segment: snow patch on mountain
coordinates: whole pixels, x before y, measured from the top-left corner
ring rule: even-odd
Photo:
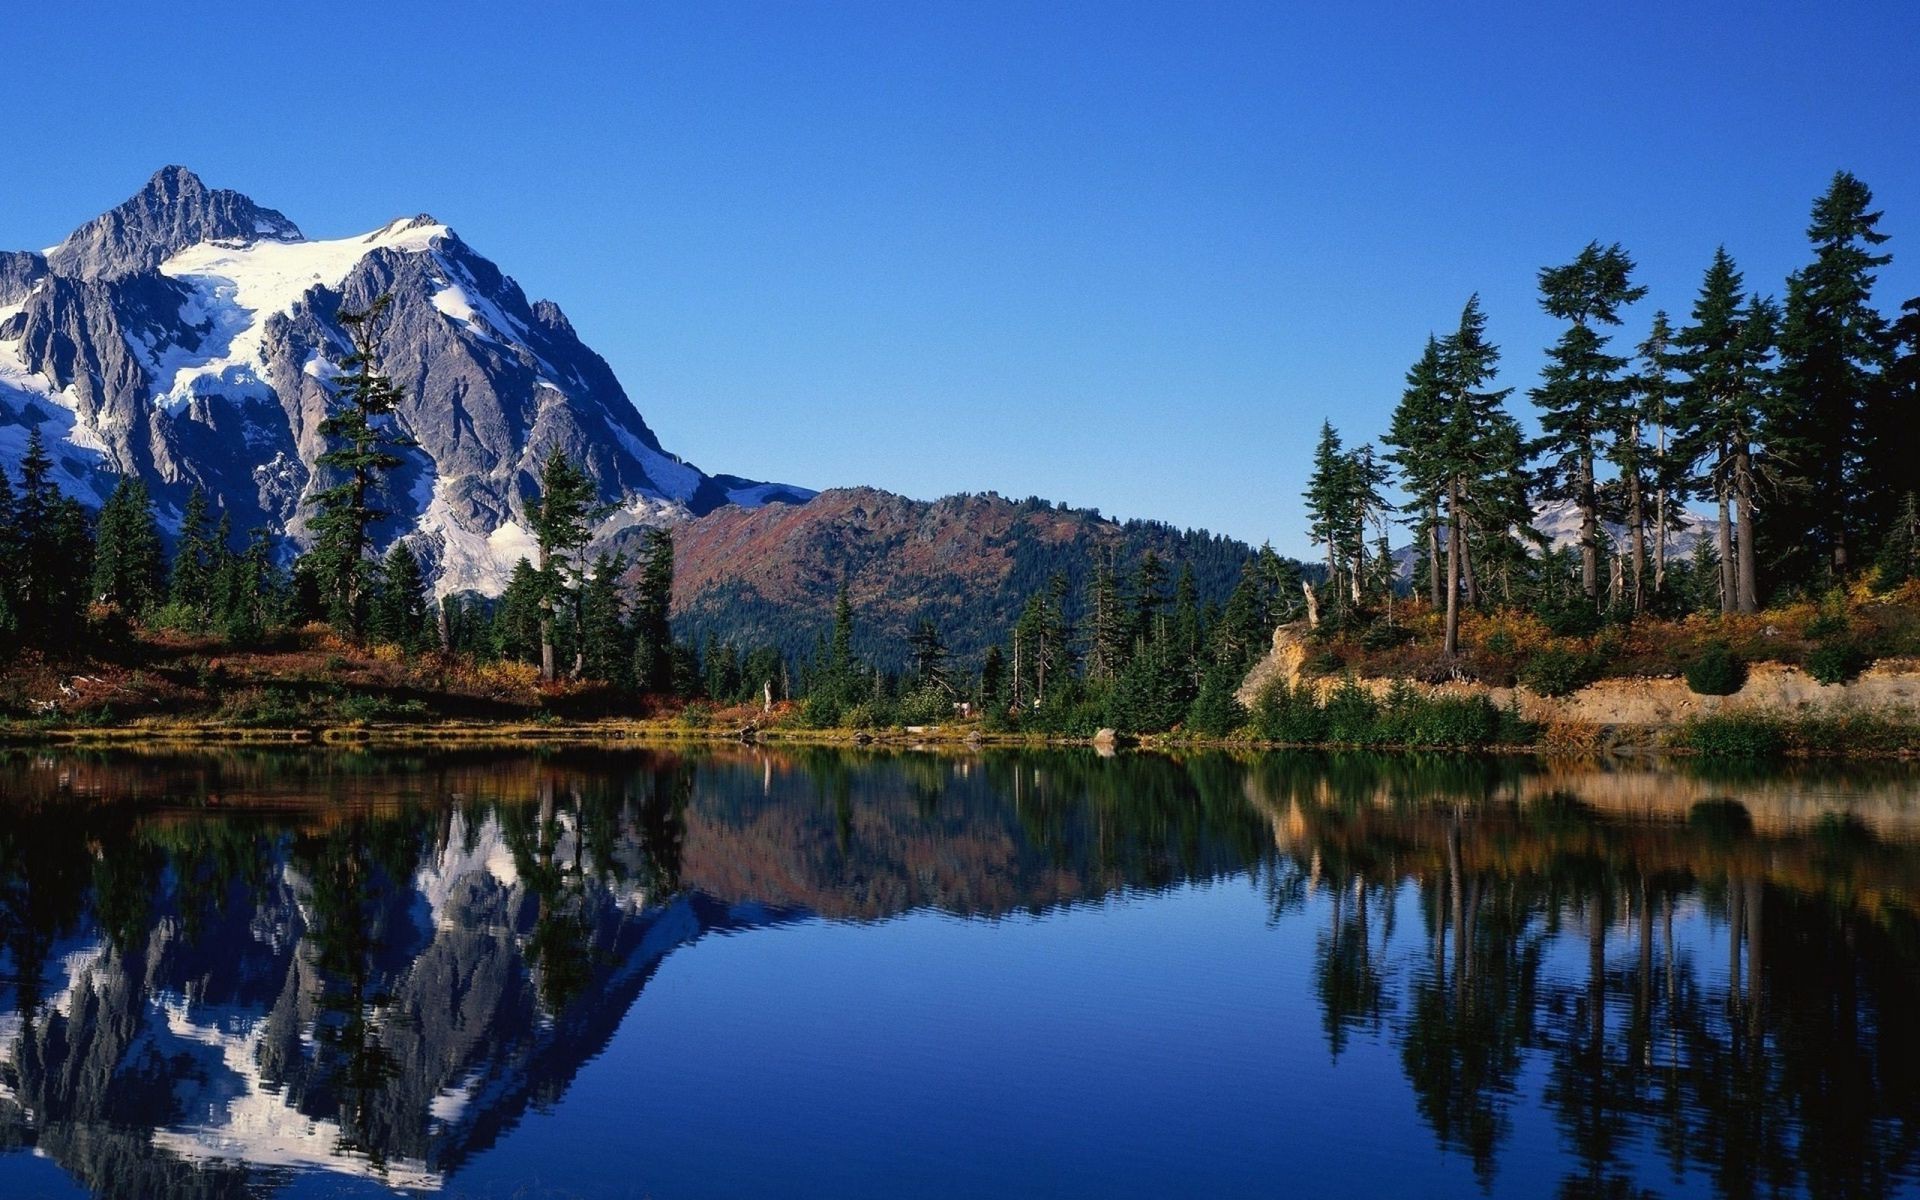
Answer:
[[[181,311],[184,322],[204,331],[194,347],[144,345],[155,386],[154,403],[177,414],[198,395],[239,393],[272,398],[266,379],[269,362],[264,349],[268,321],[275,316],[289,317],[315,287],[338,288],[368,253],[381,249],[412,253],[425,252],[452,233],[442,224],[397,221],[363,236],[323,241],[204,242],[180,252],[161,264],[160,273],[190,285],[196,294]]]

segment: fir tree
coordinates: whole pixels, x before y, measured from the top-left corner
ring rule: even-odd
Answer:
[[[192,628],[204,628],[207,618],[213,567],[213,548],[208,524],[209,516],[207,495],[196,483],[190,491],[183,515],[171,570],[170,604],[190,622]]]
[[[1581,514],[1580,558],[1583,593],[1591,603],[1599,599],[1600,513],[1596,468],[1609,436],[1621,428],[1630,391],[1622,376],[1628,360],[1607,352],[1609,339],[1600,329],[1620,325],[1620,310],[1644,296],[1646,289],[1630,282],[1634,264],[1618,244],[1605,247],[1591,241],[1571,263],[1539,271],[1542,309],[1569,324],[1548,354],[1541,385],[1532,391],[1544,433],[1534,450],[1547,458],[1541,473],[1544,495],[1571,500]]]
[[[1757,610],[1757,575],[1754,537],[1760,485],[1755,443],[1759,435],[1766,395],[1766,363],[1771,351],[1775,321],[1773,306],[1761,299],[1742,299],[1742,275],[1722,247],[1708,268],[1692,311],[1692,323],[1677,336],[1689,374],[1680,409],[1685,431],[1677,450],[1682,461],[1699,464],[1718,511],[1717,563],[1722,576],[1718,589],[1725,612]],[[1737,524],[1739,545],[1733,543]]]
[[[1438,449],[1448,418],[1446,364],[1441,342],[1430,334],[1421,358],[1408,370],[1405,388],[1383,441],[1389,448],[1388,459],[1398,467],[1403,486],[1412,498],[1414,543],[1419,549],[1419,565],[1427,584],[1430,603],[1435,610],[1443,606],[1443,593],[1440,510],[1447,480]]]
[[[640,555],[640,570],[633,603],[634,682],[643,692],[664,693],[672,688],[672,641],[670,625],[670,610],[674,568],[674,550],[671,532],[663,528],[649,528],[646,533]]]
[[[556,447],[543,464],[539,498],[528,505],[528,514],[539,555],[538,568],[545,587],[541,602],[540,643],[541,677],[547,681],[556,678],[555,616],[557,607],[565,598],[573,601],[576,628],[578,624],[577,587],[580,565],[573,557],[586,547],[591,535],[589,524],[595,513],[597,493],[592,481]],[[575,672],[583,665],[576,652]]]
[[[1687,472],[1679,456],[1673,453],[1670,441],[1677,416],[1677,404],[1682,393],[1678,375],[1684,364],[1666,311],[1655,311],[1647,338],[1638,347],[1637,369],[1631,381],[1633,392],[1628,451],[1616,450],[1615,463],[1633,482],[1634,492],[1629,501],[1630,509],[1640,500],[1638,518],[1630,510],[1629,521],[1639,545],[1646,543],[1641,531],[1651,524],[1653,593],[1657,596],[1664,592],[1668,534],[1673,530],[1679,502],[1687,493]],[[1642,607],[1636,587],[1636,608]]]
[[[85,510],[61,493],[52,478],[53,466],[37,425],[31,430],[20,464],[21,481],[15,509],[18,557],[15,564],[17,617],[21,633],[30,643],[59,653],[76,649],[91,575],[92,540]]]
[[[945,694],[951,693],[953,689],[947,674],[947,650],[936,623],[930,618],[922,618],[910,635],[909,643],[914,683],[916,690],[936,689]]]
[[[1489,389],[1497,368],[1500,351],[1485,338],[1485,319],[1476,296],[1469,298],[1456,331],[1441,343],[1444,419],[1433,447],[1438,477],[1443,480],[1447,540],[1444,653],[1452,657],[1458,650],[1459,608],[1463,591],[1470,602],[1479,602],[1472,557],[1475,541],[1485,550],[1510,543],[1514,520],[1526,521],[1524,488],[1520,481],[1521,441],[1517,425],[1502,407],[1510,389]]]
[[[1810,581],[1821,568],[1843,577],[1852,566],[1850,551],[1867,508],[1864,432],[1876,422],[1867,410],[1879,395],[1887,345],[1885,321],[1870,303],[1877,270],[1892,259],[1873,250],[1888,239],[1878,228],[1881,213],[1872,210],[1872,192],[1857,178],[1842,170],[1814,205],[1807,234],[1814,251],[1814,261],[1789,277],[1780,345],[1780,402],[1772,407],[1764,441],[1783,467],[1783,486],[1777,501],[1768,507],[1760,534],[1767,544],[1769,560],[1788,582]]]
[[[94,567],[90,591],[95,602],[110,606],[134,618],[145,616],[165,599],[165,564],[163,547],[147,488],[136,474],[123,474],[99,512],[96,523]]]
[[[620,589],[620,580],[626,569],[624,556],[603,553],[596,557],[583,590],[580,633],[584,658],[583,672],[586,677],[625,687],[631,684],[635,659],[629,636]]]
[[[541,649],[542,603],[545,587],[542,575],[524,556],[517,561],[494,611],[493,638],[497,652],[502,658],[523,662],[537,662]]]
[[[319,511],[310,523],[318,578],[332,622],[341,630],[357,633],[364,629],[370,572],[367,556],[371,526],[388,513],[375,504],[385,475],[403,463],[396,451],[414,444],[391,424],[404,392],[377,368],[377,325],[391,302],[391,295],[382,295],[363,310],[341,310],[338,317],[351,345],[333,385],[335,407],[317,428],[329,448],[316,457],[316,466],[328,470],[338,481],[307,498]]]
[[[414,651],[424,650],[432,641],[430,609],[426,581],[417,559],[405,540],[395,540],[384,560],[370,613],[369,630],[376,639]]]

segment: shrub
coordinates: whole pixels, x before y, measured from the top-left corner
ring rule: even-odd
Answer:
[[[837,698],[825,695],[817,695],[806,698],[801,710],[801,721],[807,727],[815,729],[825,729],[838,727],[842,720],[842,708]]]
[[[1777,754],[1780,748],[1779,732],[1772,723],[1761,717],[1744,713],[1724,713],[1697,718],[1682,728],[1682,743],[1705,757],[1725,759],[1763,759]]]
[[[1598,631],[1603,623],[1602,615],[1592,602],[1580,597],[1542,601],[1535,609],[1535,614],[1552,634],[1562,637],[1583,637]]]
[[[904,698],[899,702],[897,716],[903,725],[926,725],[935,724],[951,719],[953,714],[952,703],[945,689],[935,686],[927,686]]]
[[[1690,690],[1696,694],[1723,696],[1737,693],[1746,682],[1748,672],[1747,663],[1722,642],[1708,646],[1686,669],[1685,676]]]
[[[1377,740],[1376,729],[1379,707],[1373,696],[1350,679],[1342,683],[1328,699],[1324,707],[1327,741],[1343,744],[1367,744]]]
[[[1482,644],[1483,649],[1490,654],[1503,656],[1513,654],[1517,648],[1517,644],[1511,632],[1503,628],[1496,628],[1484,638]]]
[[[1866,665],[1865,656],[1855,647],[1847,643],[1835,642],[1818,646],[1808,656],[1805,664],[1807,672],[1822,685],[1842,684],[1855,678]]]
[[[1806,638],[1813,641],[1830,641],[1845,637],[1849,631],[1849,622],[1844,613],[1824,612],[1807,624],[1805,631]]]
[[[691,703],[682,708],[676,719],[680,727],[691,730],[705,729],[713,723],[714,713],[711,707],[703,704]]]
[[[1381,708],[1374,730],[1374,741],[1409,747],[1466,749],[1484,747],[1495,740],[1500,726],[1500,712],[1483,696],[1422,696],[1404,683],[1395,685]]]
[[[1311,687],[1289,688],[1283,680],[1275,679],[1262,690],[1256,701],[1252,717],[1252,724],[1258,736],[1267,740],[1292,744],[1317,744],[1326,741],[1326,724],[1324,714],[1316,702]]]
[[[1596,665],[1588,654],[1558,647],[1549,647],[1535,653],[1522,663],[1517,672],[1518,681],[1539,695],[1551,697],[1566,696],[1591,682],[1597,675]]]
[[[1369,650],[1379,651],[1393,649],[1406,644],[1411,640],[1411,633],[1406,627],[1390,625],[1382,621],[1367,627],[1361,635],[1360,640],[1362,647]]]

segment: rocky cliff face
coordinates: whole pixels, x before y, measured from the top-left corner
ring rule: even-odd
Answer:
[[[0,463],[12,468],[36,425],[51,448],[64,489],[97,504],[121,473],[139,472],[159,499],[164,520],[176,519],[191,487],[201,485],[232,514],[237,530],[265,526],[299,545],[306,537],[307,496],[327,482],[314,477],[333,366],[344,352],[337,313],[391,293],[381,366],[407,389],[396,423],[418,444],[390,485],[382,540],[410,537],[443,590],[499,591],[516,560],[531,549],[524,516],[542,460],[556,447],[587,467],[611,512],[599,532],[609,538],[636,524],[677,521],[727,506],[806,501],[810,490],[705,473],[663,449],[603,359],[583,344],[557,304],[529,300],[515,282],[431,216],[400,219],[361,237],[312,242],[283,215],[230,190],[210,189],[183,167],[158,172],[133,198],[89,222],[48,253],[0,253]]]

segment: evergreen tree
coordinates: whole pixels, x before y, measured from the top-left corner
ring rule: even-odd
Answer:
[[[573,557],[583,550],[591,537],[590,522],[596,511],[597,492],[591,479],[555,447],[543,464],[539,498],[528,505],[528,515],[539,556],[538,568],[545,586],[541,602],[540,641],[541,678],[550,681],[556,677],[555,613],[560,602],[571,599],[576,629],[579,623],[577,584],[582,567]],[[575,673],[583,666],[576,652]]]
[[[922,618],[911,634],[909,642],[915,689],[936,689],[945,694],[953,691],[947,672],[948,652],[937,625],[931,618]]]
[[[1438,609],[1444,603],[1443,592],[1440,512],[1447,479],[1438,450],[1448,419],[1446,360],[1440,340],[1430,335],[1420,359],[1408,370],[1405,388],[1383,441],[1389,448],[1388,459],[1398,468],[1404,489],[1409,493],[1419,572],[1425,577],[1431,607]]]
[[[1664,591],[1668,535],[1674,529],[1680,500],[1687,493],[1687,469],[1670,445],[1682,392],[1678,375],[1685,367],[1666,311],[1655,311],[1647,338],[1639,345],[1637,369],[1631,381],[1633,391],[1632,418],[1628,429],[1630,451],[1615,453],[1615,465],[1633,481],[1634,492],[1628,504],[1631,510],[1640,499],[1638,516],[1629,511],[1629,523],[1642,546],[1646,540],[1642,531],[1651,523],[1653,592],[1657,596]],[[1636,608],[1643,607],[1636,587]]]
[[[1872,192],[1859,179],[1842,170],[1814,205],[1807,234],[1814,250],[1814,261],[1789,277],[1780,345],[1780,402],[1772,407],[1764,441],[1783,469],[1779,498],[1765,510],[1760,534],[1771,563],[1786,582],[1811,582],[1822,569],[1843,577],[1852,565],[1851,550],[1868,510],[1865,431],[1878,422],[1868,410],[1882,394],[1879,377],[1886,363],[1886,323],[1870,302],[1877,269],[1892,259],[1873,250],[1888,239],[1878,228],[1881,213],[1871,210]]]
[[[1433,450],[1437,477],[1443,480],[1446,527],[1446,610],[1444,652],[1451,657],[1458,649],[1459,607],[1463,592],[1470,603],[1477,603],[1479,593],[1473,570],[1473,551],[1477,544],[1484,553],[1511,544],[1516,519],[1524,525],[1530,517],[1520,473],[1522,444],[1517,425],[1503,407],[1511,389],[1489,389],[1498,365],[1499,350],[1485,338],[1485,319],[1475,295],[1465,305],[1458,329],[1441,343],[1444,415]]]
[[[583,672],[586,677],[625,687],[632,683],[635,660],[622,603],[620,580],[627,568],[624,556],[603,553],[596,557],[583,590],[580,633],[584,658]]]
[[[1543,433],[1534,450],[1547,458],[1541,473],[1544,496],[1572,500],[1581,515],[1580,559],[1583,594],[1591,603],[1599,601],[1600,514],[1596,467],[1606,448],[1606,438],[1621,429],[1630,391],[1622,375],[1628,360],[1607,352],[1610,339],[1600,328],[1620,325],[1620,310],[1644,296],[1646,289],[1630,282],[1634,264],[1618,244],[1605,247],[1591,241],[1571,263],[1539,271],[1542,309],[1569,324],[1548,354],[1541,385],[1532,391]]]
[[[318,577],[332,622],[341,630],[357,633],[364,629],[370,572],[367,556],[371,526],[388,513],[376,504],[384,475],[404,462],[395,451],[414,444],[393,426],[393,416],[405,393],[377,367],[377,325],[391,302],[391,294],[378,297],[364,310],[341,310],[338,317],[351,345],[332,388],[336,406],[317,428],[329,448],[316,457],[316,464],[339,480],[307,498],[319,511],[310,523]]]
[[[1324,548],[1327,586],[1337,592],[1343,574],[1342,551],[1352,543],[1346,533],[1352,509],[1348,502],[1350,467],[1339,435],[1330,422],[1324,420],[1315,448],[1312,467],[1303,497],[1308,518],[1309,543]]]
[[[90,591],[94,600],[138,619],[159,605],[165,597],[165,563],[163,546],[146,485],[136,474],[123,474],[100,511],[96,523],[94,567]]]
[[[538,662],[541,647],[542,603],[545,592],[544,579],[532,563],[524,557],[517,561],[494,611],[494,640],[497,652],[502,658],[523,662]]]
[[[208,524],[209,516],[207,495],[196,483],[190,491],[183,515],[172,564],[169,603],[195,630],[205,629],[209,615],[214,553]]]
[[[1899,519],[1913,494],[1915,465],[1920,463],[1920,297],[1908,300],[1889,329],[1889,358],[1880,388],[1863,419],[1862,479],[1863,483],[1863,523],[1868,535],[1883,541],[1899,535]]]
[[[417,558],[403,538],[394,542],[383,563],[369,621],[369,630],[376,639],[414,651],[424,650],[432,641],[431,618],[426,582]]]
[[[229,556],[224,572],[227,577],[215,588],[223,598],[223,607],[215,616],[215,623],[222,636],[232,642],[243,643],[256,639],[281,617],[281,581],[273,557],[271,532],[264,527],[253,530],[245,554]]]
[[[1124,665],[1133,641],[1133,621],[1113,568],[1111,554],[1103,554],[1096,561],[1090,579],[1085,609],[1086,673],[1089,681],[1103,686],[1111,682]]]
[[[1717,563],[1722,576],[1718,590],[1725,612],[1757,610],[1757,573],[1754,535],[1761,482],[1756,452],[1766,398],[1766,367],[1774,337],[1774,309],[1767,301],[1742,297],[1742,275],[1722,247],[1708,268],[1692,311],[1692,323],[1677,335],[1689,374],[1680,409],[1685,431],[1677,450],[1682,461],[1699,464],[1718,511]],[[1737,525],[1739,545],[1733,544]]]
[[[15,513],[19,555],[15,564],[17,616],[21,633],[29,643],[58,653],[76,650],[91,576],[92,539],[85,510],[60,492],[52,477],[52,465],[37,425],[31,431],[20,465],[21,478]]]
[[[646,533],[640,554],[640,571],[633,602],[634,683],[641,690],[658,694],[670,691],[673,677],[670,613],[674,566],[674,549],[671,532],[663,528],[649,528]]]

